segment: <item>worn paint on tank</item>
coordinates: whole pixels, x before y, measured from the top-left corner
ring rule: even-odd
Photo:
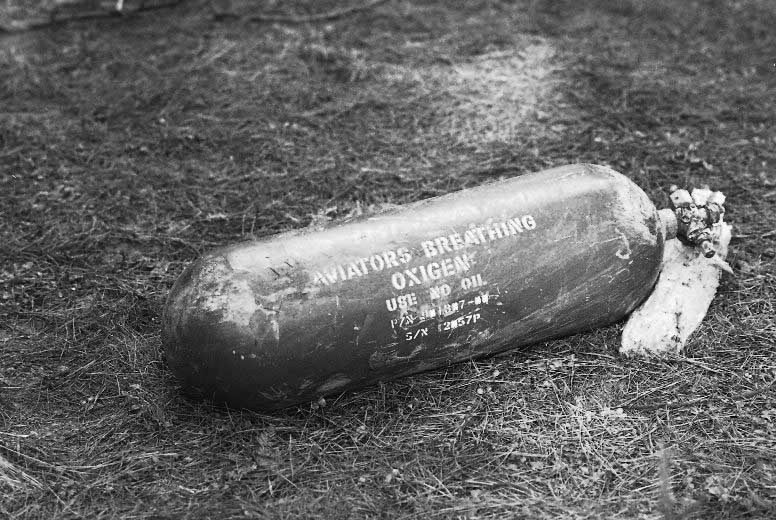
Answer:
[[[601,166],[572,165],[520,177],[411,204],[392,211],[318,231],[299,231],[213,251],[190,266],[173,287],[165,309],[163,337],[169,366],[191,391],[237,406],[274,410],[324,395],[612,323],[626,315],[650,292],[658,274],[665,236],[656,209],[643,192],[624,176]]]

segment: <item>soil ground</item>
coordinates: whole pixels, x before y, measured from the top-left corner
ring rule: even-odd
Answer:
[[[564,0],[466,1],[392,0],[340,19],[311,23],[261,23],[245,18],[257,12],[302,15],[342,7],[343,1],[185,2],[176,7],[0,35],[0,515],[4,518],[773,518],[776,514],[776,365],[774,302],[776,295],[776,99],[776,4],[770,1]],[[164,363],[159,336],[160,314],[167,292],[184,266],[211,247],[339,218],[372,207],[408,202],[555,165],[581,161],[608,164],[632,178],[662,208],[670,185],[708,186],[725,191],[734,234],[730,259],[736,275],[726,276],[708,315],[682,357],[658,360],[627,359],[617,355],[620,325],[392,382],[271,415],[229,410],[186,399]],[[0,7],[0,22],[29,13],[10,0]]]

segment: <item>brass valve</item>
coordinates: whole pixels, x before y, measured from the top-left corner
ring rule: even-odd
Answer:
[[[725,211],[724,207],[725,197],[721,192],[707,189],[693,189],[692,194],[684,189],[680,189],[676,186],[671,186],[670,196],[676,216],[677,224],[677,236],[682,242],[699,248],[705,257],[710,258],[715,256],[716,252],[714,248],[714,227],[721,222]]]

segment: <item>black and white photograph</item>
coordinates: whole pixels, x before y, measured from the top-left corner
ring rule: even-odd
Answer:
[[[437,520],[709,520],[776,518],[776,1],[762,0],[0,0],[0,520],[324,519]]]

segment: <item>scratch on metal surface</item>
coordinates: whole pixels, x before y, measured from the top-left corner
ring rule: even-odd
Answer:
[[[351,379],[341,374],[338,374],[333,377],[318,387],[317,391],[324,394],[336,389],[340,388],[346,385],[351,382]]]
[[[631,254],[631,250],[628,238],[623,232],[616,228],[615,229],[621,238],[622,242],[622,247],[617,250],[615,254],[618,258],[625,260],[630,259]]]

